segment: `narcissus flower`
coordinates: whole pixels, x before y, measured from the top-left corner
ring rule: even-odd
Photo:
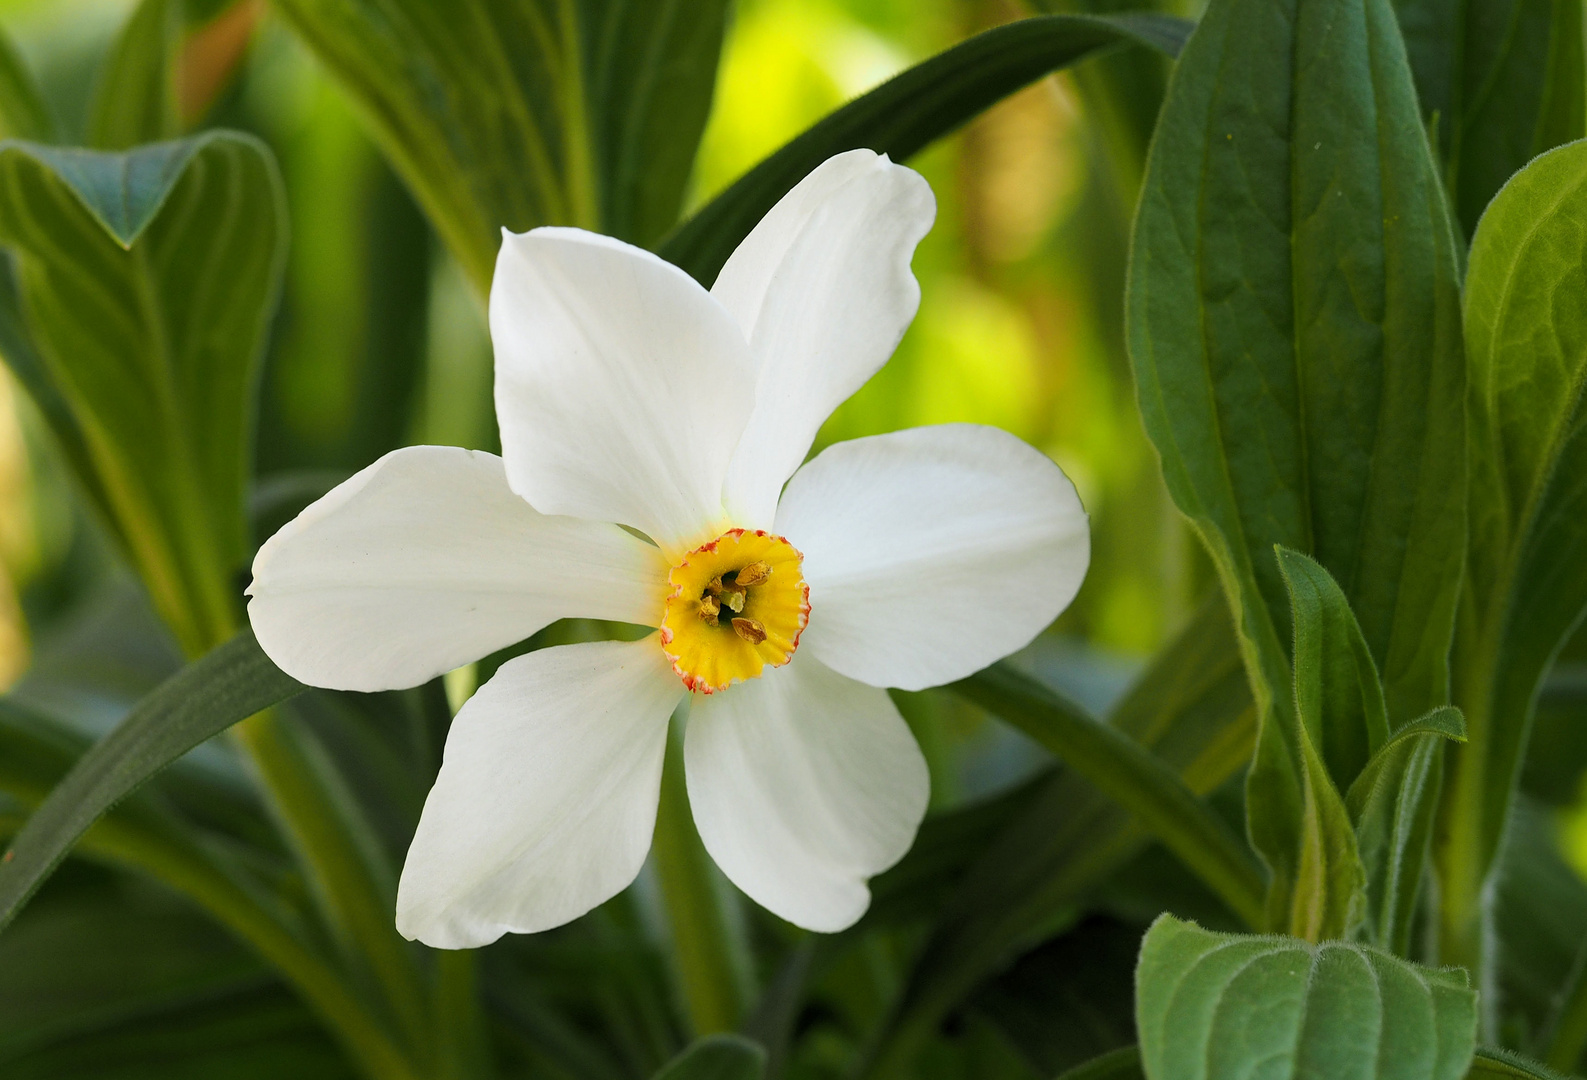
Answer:
[[[458,712],[401,877],[396,916],[401,933],[439,947],[469,947],[573,920],[633,882],[651,845],[669,717],[692,691],[683,753],[691,812],[708,851],[737,887],[774,913],[805,928],[832,932],[854,923],[870,901],[866,881],[907,851],[928,801],[928,775],[921,753],[883,687],[918,689],[960,679],[1024,645],[1073,599],[1089,559],[1087,523],[1070,481],[1044,456],[1002,430],[965,424],[915,429],[837,444],[800,467],[824,418],[886,362],[919,305],[910,260],[936,209],[922,177],[866,150],[827,160],[779,202],[735,251],[710,292],[658,257],[613,239],[566,227],[504,235],[489,303],[503,456],[429,445],[394,451],[330,492],[269,540],[255,558],[249,615],[262,647],[285,671],[314,686],[366,691],[413,686],[520,640],[563,616],[616,620],[658,627],[645,639],[543,648],[507,662]]]

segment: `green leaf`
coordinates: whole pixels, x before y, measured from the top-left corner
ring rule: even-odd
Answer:
[[[1486,205],[1508,178],[1539,154],[1584,135],[1584,80],[1581,0],[1476,0],[1460,5],[1441,0],[1396,0],[1395,6],[1404,35],[1424,116],[1437,133],[1451,197],[1465,236],[1471,236]]]
[[[1471,548],[1462,635],[1457,643],[1455,700],[1466,716],[1469,744],[1455,752],[1439,859],[1444,879],[1444,956],[1470,963],[1477,959],[1481,895],[1503,833],[1526,745],[1535,694],[1554,657],[1587,609],[1587,564],[1580,556],[1587,539],[1587,453],[1581,395],[1587,376],[1587,256],[1580,237],[1587,226],[1587,144],[1576,143],[1541,156],[1506,185],[1485,214],[1474,238],[1465,292],[1466,337],[1471,374]]]
[[[1281,547],[1276,551],[1291,603],[1294,629],[1294,681],[1297,712],[1314,747],[1318,749],[1335,787],[1346,790],[1369,760],[1388,740],[1389,730],[1383,694],[1376,668],[1346,597],[1328,572],[1306,555]]]
[[[1422,968],[1370,947],[1334,942],[1314,945],[1291,938],[1217,934],[1164,914],[1146,933],[1137,970],[1137,1020],[1142,1061],[1150,1080],[1210,1080],[1259,1074],[1269,1080],[1306,1077],[1358,1077],[1364,1080],[1456,1080],[1465,1075],[1475,1047],[1476,999],[1463,970]]]
[[[88,489],[98,491],[158,609],[191,656],[230,636],[240,614],[234,575],[246,557],[245,479],[254,374],[267,321],[275,305],[287,230],[280,181],[268,149],[250,136],[220,132],[117,154],[10,143],[0,146],[0,240],[16,252],[24,318],[30,340],[91,457]]]
[[[27,822],[0,860],[0,929],[6,925],[75,843],[99,817],[167,765],[203,741],[250,716],[303,690],[302,685],[277,669],[259,647],[250,630],[179,672],[151,694],[109,735],[84,755]]]
[[[1366,873],[1367,929],[1372,942],[1401,956],[1409,951],[1411,927],[1429,849],[1442,775],[1443,741],[1465,742],[1465,720],[1456,708],[1442,707],[1402,727],[1375,754],[1348,790],[1346,804],[1356,831],[1358,851]]]
[[[54,137],[55,126],[35,78],[23,62],[9,35],[0,28],[0,138],[16,138],[48,141]]]
[[[952,686],[956,692],[1021,730],[1138,818],[1155,839],[1160,841],[1253,928],[1263,924],[1263,875],[1243,841],[1191,791],[1173,768],[1124,733],[1087,715],[1084,709],[1005,664],[998,664]]]
[[[1192,24],[1170,16],[1138,15],[1108,17],[1066,15],[1023,19],[979,34],[909,69],[834,112],[765,159],[668,237],[659,249],[661,255],[709,286],[735,247],[783,195],[829,156],[862,146],[902,161],[1010,94],[1042,76],[1113,46],[1135,43],[1176,56]]]
[[[1259,732],[1255,757],[1247,781],[1247,820],[1250,836],[1275,870],[1268,898],[1269,925],[1310,941],[1345,937],[1364,912],[1366,876],[1339,788],[1353,780],[1369,754],[1387,739],[1387,724],[1379,678],[1348,602],[1328,572],[1306,556],[1278,546],[1276,556],[1291,602],[1294,680],[1293,711],[1277,710]]]
[[[364,110],[380,143],[482,295],[488,288],[502,227],[517,231],[550,224],[583,226],[648,246],[675,222],[709,108],[725,20],[726,0],[672,0],[651,3],[593,0],[548,4],[525,0],[470,0],[439,6],[427,0],[283,0],[275,7]]]
[[[1049,937],[1072,916],[1076,904],[1144,848],[1150,837],[1131,814],[1073,770],[1061,769],[1014,802],[1008,821],[980,843],[981,853],[963,869],[953,892],[935,905],[937,919],[906,981],[894,1013],[875,1043],[876,1073],[904,1065],[970,991],[1020,953]],[[1237,775],[1249,761],[1255,724],[1249,691],[1225,603],[1213,595],[1143,673],[1109,717],[1111,725],[1168,763],[1192,792],[1202,797]]]
[[[740,1036],[719,1034],[699,1038],[654,1075],[654,1080],[759,1080],[764,1075],[766,1058],[765,1052],[758,1044]]]
[[[132,13],[102,65],[91,105],[87,136],[89,145],[106,150],[124,150],[142,144],[175,138],[181,131],[175,72],[182,19],[180,0],[142,0]]]
[[[1159,452],[1170,493],[1206,543],[1230,598],[1262,724],[1247,802],[1254,843],[1274,872],[1269,911],[1307,936],[1339,926],[1337,909],[1308,892],[1332,876],[1325,838],[1340,839],[1343,811],[1312,775],[1290,695],[1291,606],[1273,546],[1309,552],[1340,584],[1383,679],[1388,718],[1397,722],[1447,701],[1448,661],[1464,545],[1464,391],[1455,249],[1440,183],[1426,143],[1398,30],[1386,0],[1212,0],[1174,72],[1151,152],[1133,239],[1127,306],[1128,339],[1146,430]]]
[[[1466,1074],[1467,1080],[1567,1080],[1563,1076],[1544,1065],[1507,1050],[1496,1048],[1484,1048],[1477,1052],[1470,1068]]]
[[[1095,914],[1081,920],[1061,936],[1024,955],[1016,964],[981,987],[970,1001],[969,1010],[1000,1033],[1038,1075],[1051,1077],[1126,1046],[1134,1040],[1134,1004],[1133,971],[1141,936],[1140,927]]]
[[[1109,1052],[1061,1074],[1056,1080],[1145,1080],[1138,1048],[1132,1046]]]

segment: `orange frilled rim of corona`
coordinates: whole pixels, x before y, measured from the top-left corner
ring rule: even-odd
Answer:
[[[671,570],[659,640],[674,669],[691,691],[711,694],[739,681],[759,677],[767,666],[778,667],[791,660],[809,618],[808,587],[801,574],[802,555],[785,538],[759,530],[734,529],[687,553]]]

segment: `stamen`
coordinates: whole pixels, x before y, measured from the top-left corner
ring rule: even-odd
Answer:
[[[769,563],[762,561],[749,564],[738,571],[735,577],[735,581],[738,586],[748,587],[761,584],[771,576],[772,568]]]
[[[767,633],[762,623],[754,619],[740,617],[732,619],[732,627],[739,637],[752,644],[759,645],[767,639]]]
[[[716,597],[707,594],[700,599],[698,607],[698,616],[709,625],[717,626],[719,622],[720,603]]]

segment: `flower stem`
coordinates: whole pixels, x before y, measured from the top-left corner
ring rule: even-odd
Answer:
[[[697,1035],[734,1030],[742,1014],[748,995],[748,951],[728,915],[733,898],[716,878],[718,874],[697,834],[688,804],[682,749],[682,727],[675,716],[668,744],[653,849],[663,897],[671,928],[676,972],[694,1031]]]

